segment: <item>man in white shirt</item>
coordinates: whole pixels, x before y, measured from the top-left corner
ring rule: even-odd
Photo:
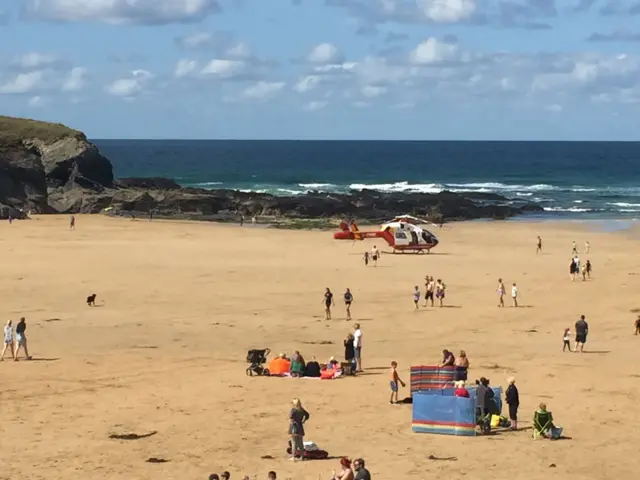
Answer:
[[[518,296],[518,291],[515,281],[512,286],[511,293],[513,301],[513,305],[514,307],[518,307],[517,294]]]
[[[354,328],[354,332],[353,336],[354,336],[353,342],[355,358],[356,362],[356,372],[362,372],[361,354],[362,342],[362,333],[360,329],[360,325],[355,323]]]

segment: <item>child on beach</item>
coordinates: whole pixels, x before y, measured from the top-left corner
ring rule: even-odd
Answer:
[[[512,298],[514,307],[518,307],[518,302],[517,298],[518,294],[518,289],[515,282],[514,282],[512,286],[511,293]]]
[[[364,260],[365,266],[368,266],[369,260],[369,253],[368,251],[364,253]]]
[[[565,328],[563,335],[563,351],[564,353],[568,347],[569,352],[571,352],[571,344],[570,346],[571,333],[570,328]]]
[[[390,404],[398,404],[398,383],[404,387],[405,387],[405,383],[399,378],[397,371],[397,367],[398,365],[396,361],[391,362],[390,377],[390,387],[391,389]]]
[[[415,286],[414,289],[413,294],[413,298],[415,306],[415,311],[419,310],[420,291],[418,286]]]
[[[498,285],[497,292],[499,296],[499,303],[498,307],[504,307],[504,302],[505,288],[502,280],[501,277],[498,281]]]

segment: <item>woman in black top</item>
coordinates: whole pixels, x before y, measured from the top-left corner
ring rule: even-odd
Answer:
[[[346,309],[347,319],[347,320],[351,320],[350,307],[353,300],[353,296],[351,293],[349,288],[347,288],[344,294],[344,300]]]
[[[517,388],[515,384],[515,378],[511,377],[508,381],[509,385],[505,393],[506,402],[509,406],[509,416],[512,424],[511,428],[514,430],[517,430],[517,413],[519,405],[519,393]]]
[[[333,297],[333,295],[329,288],[327,287],[325,292],[323,301],[325,305],[325,310],[326,320],[330,320],[331,318],[331,306],[336,304],[335,303]]]
[[[355,353],[353,341],[354,341],[354,336],[350,333],[349,333],[343,343],[344,344],[345,352],[345,361],[348,362],[352,362],[355,358]]]
[[[16,348],[14,360],[17,361],[19,352],[21,347],[24,348],[25,355],[27,360],[31,360],[32,356],[29,356],[27,343],[26,330],[26,321],[24,317],[22,317],[16,327]]]

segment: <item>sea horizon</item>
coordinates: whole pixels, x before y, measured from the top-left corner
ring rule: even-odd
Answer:
[[[104,155],[112,161],[117,178],[136,177],[161,177],[173,179],[182,186],[214,190],[219,189],[264,193],[280,196],[294,196],[317,192],[328,194],[348,194],[370,189],[384,193],[419,193],[432,194],[448,191],[459,193],[495,193],[505,197],[508,204],[516,206],[531,203],[541,207],[543,212],[527,214],[528,218],[536,217],[569,219],[640,218],[640,142],[510,141],[435,141],[331,140],[92,140]]]

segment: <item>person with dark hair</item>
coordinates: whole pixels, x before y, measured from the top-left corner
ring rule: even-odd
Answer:
[[[443,367],[454,366],[455,362],[455,357],[451,352],[446,349],[442,350],[443,358],[442,362],[440,366],[441,368]]]
[[[267,479],[270,480],[277,480],[276,472],[274,471],[270,471],[269,473],[268,471],[268,475]]]
[[[27,325],[26,324],[26,318],[22,317],[16,327],[15,334],[16,332],[16,344],[14,360],[17,361],[18,359],[18,354],[21,348],[25,349],[24,350],[26,359],[31,360],[32,358],[29,354],[28,350],[26,332]]]
[[[336,304],[335,303],[333,296],[333,294],[329,288],[327,287],[324,295],[323,302],[325,306],[325,319],[327,320],[331,320],[331,307]]]
[[[221,475],[221,480],[229,480],[230,478],[230,473],[228,471],[224,471]]]
[[[220,478],[217,473],[212,473],[209,477],[208,476],[209,480],[220,480]]]
[[[371,476],[369,472],[365,467],[365,461],[361,458],[357,458],[353,463],[354,469],[356,473],[354,480],[371,480]]]
[[[581,315],[580,319],[576,322],[575,327],[575,342],[574,353],[579,351],[582,353],[584,348],[584,344],[586,343],[589,330],[588,324],[585,319],[585,315]]]

